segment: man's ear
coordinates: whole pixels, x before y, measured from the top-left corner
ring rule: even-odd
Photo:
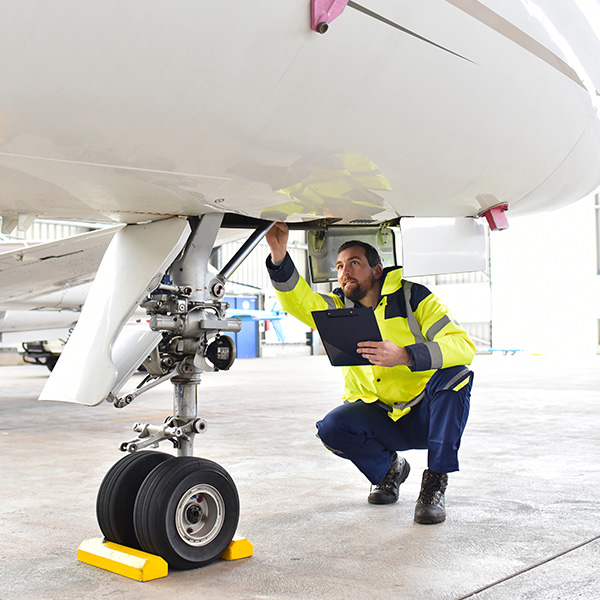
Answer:
[[[374,267],[373,268],[373,273],[376,280],[380,279],[382,277],[383,271],[383,267],[379,264]]]

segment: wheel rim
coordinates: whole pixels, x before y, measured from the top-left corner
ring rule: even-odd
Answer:
[[[175,517],[177,530],[182,540],[192,546],[203,546],[209,543],[217,537],[225,521],[225,502],[220,492],[212,486],[205,484],[191,487],[182,497],[178,504]]]

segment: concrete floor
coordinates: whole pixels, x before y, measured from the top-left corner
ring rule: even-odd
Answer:
[[[95,517],[95,493],[107,469],[120,458],[119,443],[134,436],[129,427],[139,419],[159,423],[170,413],[171,391],[169,383],[156,388],[122,411],[106,404],[93,408],[35,401],[47,375],[43,367],[0,367],[0,599],[188,598],[221,599],[362,599],[383,598],[409,600],[600,599],[600,522],[598,509],[600,449],[600,357],[564,363],[546,357],[477,356],[471,415],[461,450],[461,472],[451,475],[447,495],[448,521],[437,526],[413,524],[413,510],[427,456],[422,450],[406,453],[413,469],[396,506],[367,505],[368,483],[349,463],[326,452],[314,435],[314,422],[339,402],[341,375],[322,357],[306,357],[238,360],[230,372],[205,374],[200,390],[199,414],[209,422],[207,433],[197,437],[196,454],[220,462],[235,479],[242,504],[239,532],[254,544],[254,557],[237,562],[220,561],[202,569],[170,573],[167,578],[142,584],[79,562],[75,556],[81,540],[100,536]]]

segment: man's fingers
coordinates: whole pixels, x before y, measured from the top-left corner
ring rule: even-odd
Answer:
[[[357,350],[357,352],[364,354],[374,354],[378,352],[377,348],[373,346],[359,346]]]
[[[358,347],[361,348],[367,348],[376,349],[377,347],[382,345],[382,342],[375,342],[368,341],[364,342],[358,342]]]

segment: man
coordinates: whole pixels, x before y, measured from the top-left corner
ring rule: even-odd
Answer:
[[[287,251],[289,231],[284,223],[276,223],[266,236],[271,251],[267,267],[282,309],[315,329],[311,311],[356,306],[373,308],[384,341],[359,343],[357,351],[369,360],[370,366],[343,367],[345,387],[342,405],[333,410],[317,423],[318,436],[326,447],[334,453],[353,462],[374,487],[368,497],[370,504],[387,504],[397,502],[400,484],[406,481],[411,466],[396,452],[411,449],[428,449],[428,468],[424,472],[414,518],[417,523],[430,524],[442,522],[446,519],[445,496],[449,473],[459,470],[457,454],[469,411],[472,372],[464,366],[471,363],[476,350],[467,333],[450,315],[447,308],[424,286],[403,280],[401,267],[383,269],[377,250],[365,242],[349,241],[340,247],[336,265],[339,288],[328,294],[315,293],[298,273]]]

